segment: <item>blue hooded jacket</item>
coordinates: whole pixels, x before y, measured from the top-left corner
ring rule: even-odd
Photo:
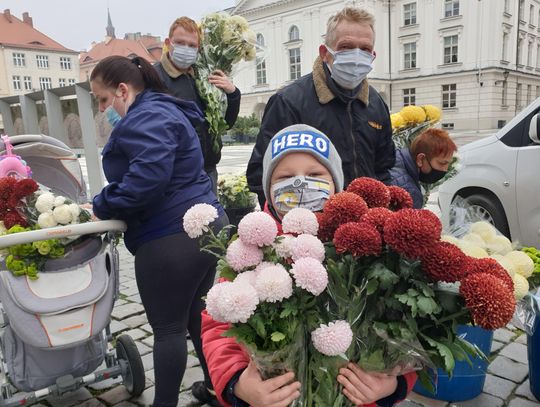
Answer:
[[[183,101],[165,94],[147,90],[139,93],[124,117],[115,125],[108,142],[104,147],[102,153],[103,170],[109,183],[93,200],[93,208],[95,215],[101,219],[120,219],[126,221],[128,227],[124,237],[126,246],[133,255],[141,244],[168,235],[183,231],[182,221],[184,213],[196,203],[207,203],[217,208],[219,213],[224,212],[211,189],[211,181],[203,169],[203,158],[199,141],[194,126],[202,122],[202,114],[193,102]]]
[[[394,167],[390,170],[391,180],[391,185],[399,186],[409,192],[413,200],[413,207],[420,210],[423,206],[423,197],[419,180],[419,174],[418,169],[412,157],[408,148],[403,148],[396,151],[396,159]]]

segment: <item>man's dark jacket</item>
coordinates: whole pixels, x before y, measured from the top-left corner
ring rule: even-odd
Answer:
[[[170,76],[167,71],[162,62],[153,65],[170,93],[174,96],[180,99],[195,102],[201,111],[205,113],[206,104],[199,94],[197,90],[194,77],[190,73],[182,74],[175,78]],[[209,125],[206,119],[203,123],[195,128],[200,141],[204,159],[204,168],[206,172],[215,170],[217,165],[221,158],[221,152],[222,142],[220,137],[218,140],[221,149],[217,152],[212,149],[212,140],[209,134]],[[241,94],[237,87],[234,92],[227,95],[227,109],[224,117],[227,124],[230,128],[234,125],[238,116],[240,106]],[[166,62],[162,60],[163,62],[171,64],[170,60]]]
[[[322,60],[317,57],[312,72],[280,90],[270,98],[265,109],[259,134],[247,168],[247,178],[250,189],[258,194],[260,201],[264,201],[262,189],[262,159],[270,140],[279,130],[290,125],[303,123],[317,128],[328,136],[341,156],[345,182],[345,186],[357,177],[365,176],[379,179],[387,184],[390,182],[389,169],[393,167],[395,159],[395,148],[391,136],[392,132],[388,108],[378,93],[364,79],[355,95],[348,97],[341,92],[329,76],[328,68],[324,67]]]

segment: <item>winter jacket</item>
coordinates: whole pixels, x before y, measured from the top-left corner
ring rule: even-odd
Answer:
[[[389,169],[393,167],[395,158],[395,149],[391,134],[391,127],[388,108],[379,94],[364,80],[358,89],[348,95],[346,91],[339,89],[330,76],[329,70],[319,57],[314,64],[312,72],[280,90],[270,98],[266,106],[256,144],[247,167],[247,178],[250,189],[258,194],[261,205],[264,200],[262,189],[262,159],[271,138],[280,130],[292,124],[306,124],[317,128],[328,136],[336,148],[342,160],[345,182],[344,188],[355,178],[365,176],[376,178],[386,183],[390,182]]]
[[[195,102],[200,110],[204,113],[206,109],[206,103],[201,97],[198,92],[192,70],[188,73],[177,74],[177,70],[169,59],[166,52],[164,53],[160,62],[154,65],[157,72],[171,94],[179,99]],[[221,154],[222,142],[220,136],[218,139],[219,147],[219,151],[214,151],[210,134],[209,133],[209,125],[206,119],[195,128],[200,141],[204,159],[204,167],[207,172],[214,171],[221,158]],[[227,102],[227,106],[224,118],[230,129],[235,123],[239,112],[241,96],[240,90],[237,88],[232,94],[226,94]]]
[[[250,358],[243,348],[234,338],[225,337],[221,336],[231,325],[219,322],[212,319],[204,309],[202,316],[201,334],[203,350],[211,379],[217,397],[224,406],[244,407],[248,404],[234,397],[232,400],[223,398],[233,391],[233,386],[237,381],[240,373],[248,366]],[[402,376],[398,376],[398,385],[395,393],[375,403],[368,404],[361,407],[389,407],[404,399],[412,390],[417,378],[416,373],[412,372]],[[273,215],[265,203],[264,211],[273,217],[276,221],[280,234],[282,233],[281,224]]]
[[[137,96],[125,115],[115,126],[107,143],[103,148],[102,155],[103,170],[109,183],[93,200],[93,212],[101,219],[120,219],[126,221],[127,227],[124,237],[127,249],[134,254],[142,243],[182,231],[182,221],[184,213],[196,203],[207,203],[216,207],[221,214],[223,211],[211,189],[211,181],[203,169],[203,160],[199,142],[193,126],[202,121],[202,114],[194,103],[180,100],[172,96],[150,91],[143,91]]]
[[[419,180],[419,171],[412,157],[408,148],[404,148],[396,151],[396,162],[394,167],[390,170],[391,180],[391,184],[398,186],[406,190],[411,196],[413,200],[413,207],[420,210],[423,206],[423,197]]]

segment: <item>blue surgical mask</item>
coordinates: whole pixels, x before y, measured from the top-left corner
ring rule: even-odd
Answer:
[[[121,120],[121,116],[119,114],[113,106],[115,100],[115,96],[112,102],[104,111],[104,113],[110,125],[113,127]]]
[[[173,62],[175,66],[181,69],[186,69],[195,63],[197,58],[198,52],[198,48],[195,48],[183,45],[173,45],[172,51],[170,55]]]
[[[324,205],[330,196],[330,183],[324,179],[301,176],[294,176],[279,182],[272,185],[272,192],[274,197],[275,209],[281,213],[285,213],[295,208],[304,208],[314,212],[322,210]]]
[[[327,47],[328,52],[333,56],[333,62],[331,67],[329,66],[331,73],[331,78],[340,86],[345,89],[351,90],[356,88],[366,77],[368,73],[372,71],[372,63],[375,57],[374,55],[370,53],[357,48],[349,50],[338,51],[334,51]]]

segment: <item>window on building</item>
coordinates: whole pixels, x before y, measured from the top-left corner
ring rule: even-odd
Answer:
[[[23,53],[14,52],[12,55],[13,57],[13,62],[14,66],[21,67],[22,67],[26,66],[25,61],[25,54]]]
[[[505,79],[505,81],[503,81],[502,95],[502,99],[501,102],[502,106],[508,106],[507,96],[508,94],[508,83]]]
[[[413,43],[408,43],[404,44],[404,69],[411,69],[416,68],[417,64],[416,63],[416,42],[411,42]]]
[[[19,75],[14,75],[13,77],[12,75],[13,86],[14,90],[21,90],[21,79]]]
[[[76,81],[75,79],[71,78],[69,79],[68,80],[68,85],[75,85]]]
[[[527,85],[527,104],[530,104],[532,101],[532,85]]]
[[[32,81],[30,76],[24,76],[23,80],[24,82],[24,89],[27,90],[32,90]]]
[[[64,78],[60,78],[59,81],[59,86],[61,87],[65,87],[66,85],[66,79]]]
[[[445,0],[444,3],[444,16],[447,17],[458,16],[459,14],[459,0]]]
[[[448,84],[446,85],[442,85],[442,107],[445,108],[455,108],[456,106],[456,91],[457,87],[456,84]]]
[[[63,70],[70,70],[72,69],[72,65],[71,58],[69,57],[60,57],[60,68]]]
[[[520,0],[519,7],[519,18],[520,20],[524,20],[525,6],[525,0]]]
[[[289,49],[289,53],[290,75],[290,80],[295,80],[301,77],[301,63],[300,48],[292,48],[294,49]]]
[[[256,84],[259,85],[265,84],[267,83],[266,70],[266,62],[264,58],[261,58],[257,57],[256,60]]]
[[[48,69],[49,67],[49,63],[48,56],[46,55],[36,55],[36,59],[38,68],[43,68]]]
[[[518,47],[517,52],[517,63],[518,65],[522,64],[522,53],[523,39],[519,37],[517,47]]]
[[[458,61],[458,35],[454,35],[450,36],[444,37],[444,64],[457,63]]]
[[[294,25],[289,28],[289,41],[296,41],[300,39],[299,30],[297,26],[295,25]]]
[[[533,48],[533,44],[534,43],[530,42],[528,44],[527,62],[527,66],[532,66],[532,58]]]
[[[504,12],[509,13],[510,7],[509,8],[510,4],[509,6],[509,0],[504,0]]]
[[[41,77],[39,78],[40,90],[49,89],[52,87],[52,82],[50,77]]]
[[[416,24],[416,3],[408,3],[410,4],[406,4],[403,6],[404,14],[404,24],[405,26],[412,25]]]
[[[263,47],[265,46],[265,42],[264,37],[261,33],[258,33],[256,36],[256,40],[257,44],[259,47]]]
[[[529,24],[534,25],[534,5],[530,5],[529,20]]]
[[[508,61],[508,49],[509,33],[505,32],[503,32],[503,38],[502,43],[503,47],[502,48],[502,60],[507,61]]]
[[[520,110],[522,106],[522,84],[518,83],[517,85],[516,94],[516,99],[517,109],[519,109]]]
[[[415,88],[405,88],[407,89],[403,89],[403,105],[406,106],[411,105],[415,105],[416,100],[415,99],[416,95],[415,94]]]

